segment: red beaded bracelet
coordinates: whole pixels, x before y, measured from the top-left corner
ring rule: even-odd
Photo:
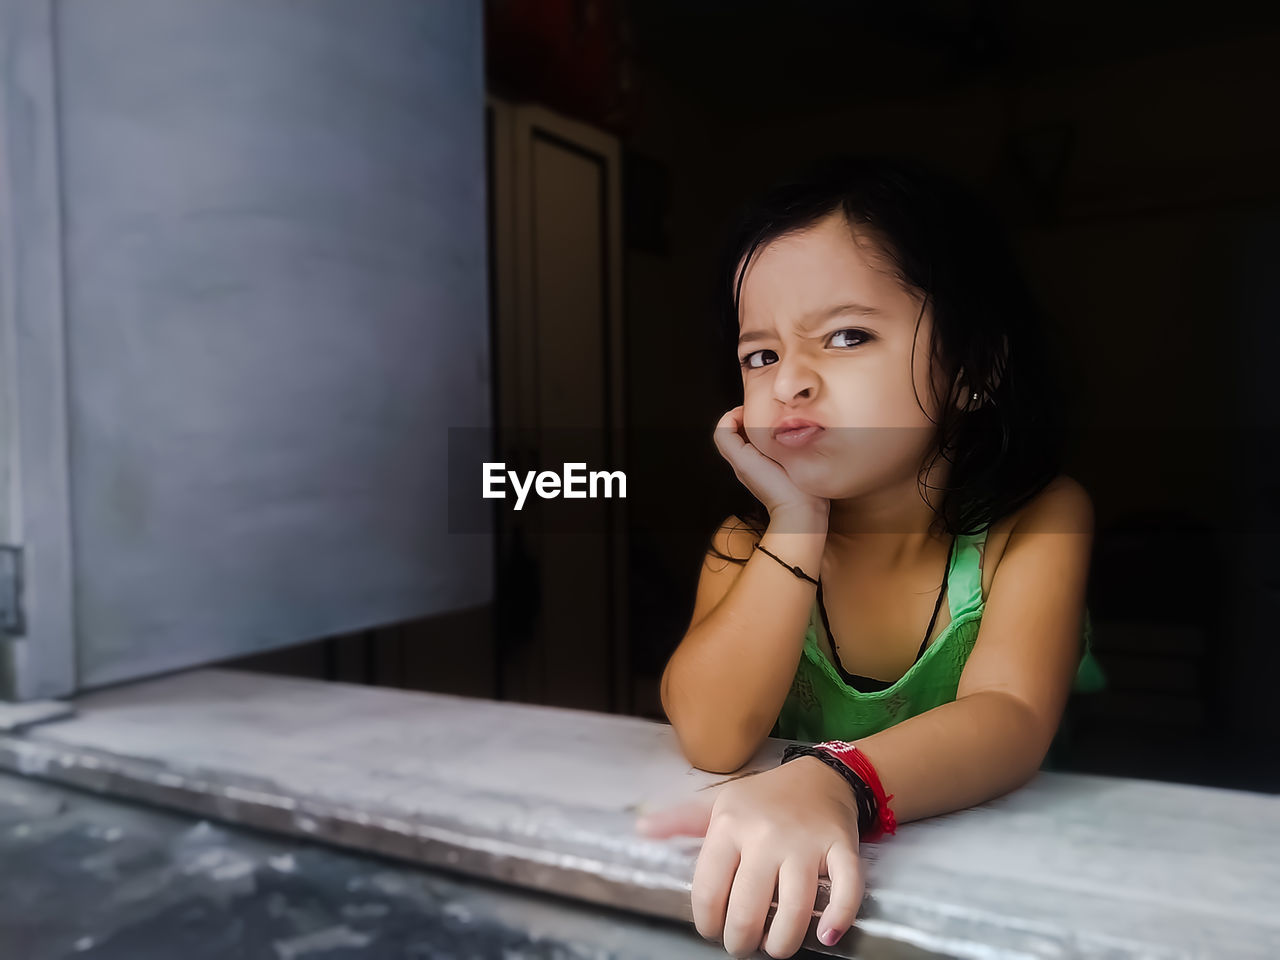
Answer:
[[[876,772],[866,755],[851,742],[839,740],[831,740],[815,744],[814,748],[823,750],[840,760],[856,773],[872,790],[876,798],[879,815],[879,822],[872,831],[859,839],[875,842],[887,834],[896,834],[896,819],[888,803],[894,795],[886,795]]]

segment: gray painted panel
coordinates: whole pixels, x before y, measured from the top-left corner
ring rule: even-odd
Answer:
[[[58,20],[72,492],[80,687],[88,687],[349,630],[487,602],[491,594],[489,538],[446,533],[446,428],[489,424],[481,5],[467,2],[313,0],[309,3],[141,0],[59,3]]]
[[[0,643],[0,697],[24,700],[64,696],[76,688],[67,451],[63,280],[58,131],[54,67],[56,44],[51,6],[39,0],[0,0],[0,338],[4,344],[0,407],[8,418],[0,453],[9,482],[1,515],[8,540],[23,547],[24,631],[20,639]]]

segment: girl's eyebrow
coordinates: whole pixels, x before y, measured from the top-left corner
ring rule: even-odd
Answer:
[[[806,333],[836,316],[846,313],[856,313],[873,316],[885,316],[885,311],[873,306],[855,303],[846,303],[837,306],[819,309],[801,318],[796,323],[796,329],[802,333]],[[772,330],[759,329],[744,332],[739,338],[738,345],[762,339],[767,339],[775,334]]]

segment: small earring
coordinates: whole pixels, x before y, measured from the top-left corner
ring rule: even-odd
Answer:
[[[977,400],[979,396],[980,395],[976,392],[975,391],[972,395],[972,400]]]

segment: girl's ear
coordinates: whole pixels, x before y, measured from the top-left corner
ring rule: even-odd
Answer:
[[[956,407],[963,412],[969,412],[980,408],[985,401],[985,393],[978,385],[969,383],[965,375],[965,370],[962,365],[956,376],[953,386],[958,392],[956,396]]]
[[[1002,335],[1001,349],[992,368],[988,381],[982,384],[969,383],[966,378],[963,365],[956,374],[956,384],[962,389],[958,395],[957,406],[963,411],[976,410],[990,402],[990,395],[1000,384],[1008,357],[1008,335]]]

